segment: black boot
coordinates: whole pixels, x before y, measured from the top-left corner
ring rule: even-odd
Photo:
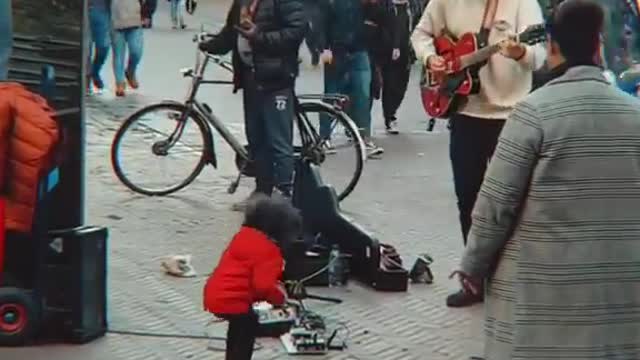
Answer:
[[[465,307],[471,306],[478,303],[483,303],[484,299],[483,295],[475,295],[464,291],[464,290],[460,290],[455,293],[448,296],[446,300],[447,306],[456,308]],[[484,293],[481,290],[480,294]]]

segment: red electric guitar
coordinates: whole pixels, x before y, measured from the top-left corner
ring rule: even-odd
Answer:
[[[500,50],[500,43],[480,48],[477,35],[473,33],[465,33],[458,40],[446,35],[435,38],[434,43],[437,54],[441,56],[446,60],[447,72],[443,78],[437,79],[427,68],[423,69],[423,76],[421,84],[421,94],[424,107],[429,116],[433,118],[446,118],[453,112],[467,96],[476,92],[479,88],[479,80],[477,76],[477,69],[473,69],[475,65],[483,63]],[[529,26],[526,30],[512,38],[517,42],[532,45],[546,41],[546,32],[543,24]]]

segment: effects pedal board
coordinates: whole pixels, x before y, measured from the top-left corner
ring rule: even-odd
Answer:
[[[302,328],[293,328],[290,332],[283,334],[280,338],[283,345],[289,355],[322,355],[328,353],[328,344],[323,331],[313,330],[309,330]]]
[[[253,311],[257,314],[259,323],[258,332],[258,337],[277,337],[286,332],[293,326],[297,318],[297,311],[295,307],[287,306],[281,308],[277,308],[265,302],[261,302],[253,304]]]

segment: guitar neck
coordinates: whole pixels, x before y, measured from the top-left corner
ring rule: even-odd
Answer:
[[[500,44],[494,44],[485,47],[474,52],[470,54],[464,55],[460,57],[460,65],[461,69],[465,69],[476,64],[478,64],[485,61],[500,50]]]

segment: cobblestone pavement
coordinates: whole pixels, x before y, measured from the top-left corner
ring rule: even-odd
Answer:
[[[223,163],[220,172],[207,168],[190,187],[172,196],[151,198],[134,195],[116,180],[109,161],[109,145],[122,118],[144,105],[161,98],[179,98],[186,89],[175,69],[192,64],[191,33],[170,32],[168,25],[165,2],[160,2],[161,8],[155,29],[147,33],[145,53],[140,77],[144,88],[124,99],[116,99],[109,94],[93,97],[88,104],[88,191],[87,198],[89,222],[110,227],[109,314],[112,329],[194,335],[225,336],[224,323],[205,329],[209,316],[201,311],[201,290],[205,278],[177,279],[164,276],[159,268],[159,259],[167,254],[194,254],[193,265],[203,275],[212,269],[223,247],[239,225],[239,215],[230,211],[230,205],[249,193],[249,184],[245,183],[235,196],[226,195],[226,188],[234,174],[232,159],[222,146],[218,146]],[[323,359],[399,360],[404,359],[462,359],[481,353],[482,306],[456,310],[447,309],[444,304],[445,296],[457,286],[446,277],[456,266],[462,247],[458,226],[447,152],[448,142],[444,124],[439,124],[435,132],[428,133],[414,78],[400,114],[402,134],[392,137],[383,135],[379,105],[375,113],[377,139],[387,152],[382,160],[371,160],[366,165],[364,175],[354,194],[342,204],[346,212],[384,241],[396,246],[409,263],[415,253],[428,252],[436,259],[433,268],[436,278],[434,285],[411,286],[408,293],[379,293],[353,282],[345,289],[314,289],[315,293],[345,299],[341,306],[309,301],[309,306],[334,321],[346,321],[351,329],[348,351],[333,353]],[[223,346],[222,341],[152,338],[108,334],[105,338],[84,346],[51,346],[22,349],[0,349],[0,360],[48,360],[223,359],[223,354],[206,348]],[[232,131],[242,134],[241,98],[225,88],[212,88],[202,92],[217,113],[233,121]],[[202,1],[196,18],[190,18],[193,25],[211,15],[211,22],[224,18],[227,0]],[[260,339],[255,360],[287,358],[276,340]],[[299,86],[302,92],[319,92],[322,73],[305,65]]]

